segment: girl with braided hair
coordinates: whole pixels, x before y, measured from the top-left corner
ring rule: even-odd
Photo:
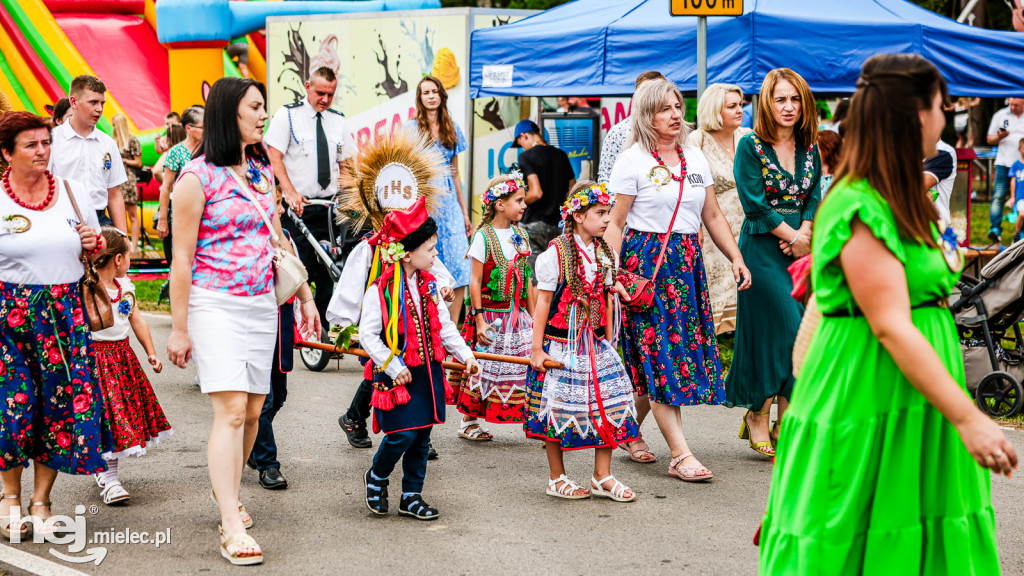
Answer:
[[[610,471],[611,454],[619,444],[635,440],[639,434],[631,383],[612,342],[618,332],[617,294],[626,292],[614,278],[619,258],[602,237],[610,222],[616,194],[591,181],[581,181],[571,191],[561,210],[564,231],[537,260],[537,325],[545,328],[534,332],[527,392],[527,413],[524,428],[528,437],[544,440],[550,469],[547,494],[558,498],[583,499],[592,494],[622,502],[634,501],[636,494],[613,476]],[[562,451],[595,448],[595,466],[590,490],[580,486],[565,476]],[[545,360],[562,362],[564,369],[545,369]]]
[[[526,208],[525,196],[526,186],[521,173],[515,171],[493,178],[481,196],[484,211],[482,220],[474,234],[468,255],[472,262],[471,276],[467,301],[468,311],[462,333],[469,344],[492,353],[529,358],[533,327],[533,309],[528,293],[532,273],[526,260],[530,253],[529,235],[518,224]],[[494,437],[479,425],[479,418],[495,423],[524,422],[524,414],[527,367],[503,362],[481,361],[481,373],[472,376],[460,386],[456,396],[456,406],[464,415],[458,436],[473,441],[489,441]]]

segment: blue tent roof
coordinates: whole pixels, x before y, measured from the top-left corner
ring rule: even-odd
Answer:
[[[902,0],[746,0],[742,17],[708,19],[708,81],[738,84],[746,93],[756,93],[766,72],[778,67],[791,67],[803,76],[815,92],[853,92],[862,63],[871,56],[882,53],[913,52],[928,58],[942,71],[954,95],[1001,97],[1024,94],[1024,34],[969,27]],[[635,76],[646,70],[659,70],[686,91],[696,91],[696,17],[670,17],[668,0],[577,0],[506,26],[473,31],[471,39],[470,75],[471,97],[493,96],[612,95],[632,93]],[[512,65],[512,86],[482,86],[484,65]]]

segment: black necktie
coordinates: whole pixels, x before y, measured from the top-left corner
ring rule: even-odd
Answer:
[[[322,121],[322,115],[319,111],[316,115],[317,119],[317,145],[318,183],[321,189],[325,189],[329,186],[331,174],[329,163],[329,155],[328,144]]]

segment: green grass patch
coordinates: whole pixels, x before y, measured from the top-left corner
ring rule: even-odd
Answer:
[[[165,280],[139,280],[134,282],[136,289],[136,296],[138,308],[144,311],[151,312],[170,312],[170,306],[166,299],[163,303],[157,304],[160,288],[164,284]]]

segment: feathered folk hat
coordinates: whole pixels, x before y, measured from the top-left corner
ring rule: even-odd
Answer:
[[[339,224],[349,222],[352,234],[360,234],[368,220],[374,230],[380,229],[387,213],[399,210],[406,210],[422,198],[427,212],[437,213],[441,207],[436,182],[442,175],[444,161],[432,143],[412,130],[402,129],[387,137],[379,139],[362,147],[356,155],[346,161],[347,173],[339,182],[338,204],[336,218]]]

